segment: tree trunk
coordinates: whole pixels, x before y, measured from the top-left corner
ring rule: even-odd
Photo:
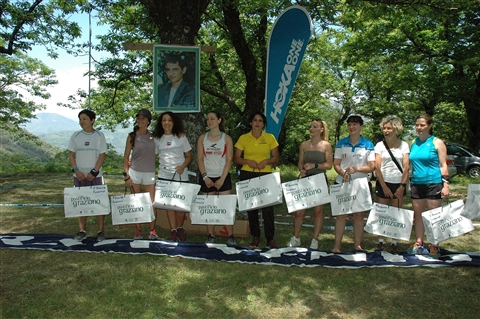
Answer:
[[[183,45],[195,45],[197,36],[202,24],[202,16],[206,10],[211,1],[209,0],[177,0],[173,1],[167,0],[139,0],[140,3],[144,5],[147,10],[152,22],[158,29],[158,36],[162,44]],[[205,132],[205,121],[203,112],[196,113],[179,113],[184,123],[185,133],[192,147],[193,159],[189,167],[190,171],[198,172],[198,166],[196,156],[197,151],[196,148],[198,137]]]

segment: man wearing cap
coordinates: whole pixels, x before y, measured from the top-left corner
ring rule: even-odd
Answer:
[[[124,171],[123,173],[125,185],[131,189],[136,193],[142,192],[143,185],[143,191],[149,193],[152,201],[154,201],[156,177],[155,174],[156,169],[155,160],[155,145],[153,135],[148,129],[152,119],[151,111],[142,108],[136,115],[136,120],[133,132],[128,134],[124,155]],[[155,229],[155,219],[150,224],[150,228],[149,239],[154,240],[159,239]],[[141,224],[136,224],[136,232],[133,239],[143,239]]]

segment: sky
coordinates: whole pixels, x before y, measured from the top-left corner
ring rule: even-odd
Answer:
[[[73,110],[66,108],[57,106],[57,103],[68,103],[68,96],[75,94],[79,88],[88,91],[89,80],[87,75],[83,75],[89,71],[89,60],[88,55],[76,57],[67,53],[63,50],[58,50],[59,57],[55,59],[48,57],[46,49],[41,46],[36,46],[33,50],[28,53],[29,56],[40,60],[49,67],[55,70],[58,84],[48,89],[52,97],[48,100],[38,99],[33,99],[38,103],[46,104],[46,109],[38,111],[59,114],[77,121],[79,109]],[[89,20],[88,13],[72,15],[72,20],[77,22],[80,26],[82,30],[82,37],[77,40],[78,43],[88,42],[89,34]],[[95,36],[106,32],[107,28],[105,26],[99,27],[96,25],[95,12],[92,12],[92,42],[95,43]],[[95,58],[101,58],[96,53],[92,52]],[[91,88],[95,88],[95,84],[92,80]],[[93,62],[90,69],[94,69]]]

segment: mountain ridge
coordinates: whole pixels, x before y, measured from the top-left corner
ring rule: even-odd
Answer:
[[[71,135],[75,132],[81,130],[80,125],[75,121],[55,113],[41,112],[36,114],[37,118],[32,120],[24,126],[26,130],[46,142],[62,149],[67,149]],[[123,128],[119,125],[115,132],[108,130],[99,130],[105,135],[107,143],[113,145],[115,151],[119,154],[123,154],[128,133],[132,131],[132,128]]]

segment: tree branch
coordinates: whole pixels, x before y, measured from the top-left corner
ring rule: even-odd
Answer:
[[[9,40],[7,48],[3,47],[5,46],[0,46],[0,53],[10,55],[12,55],[14,50],[13,47],[18,34],[22,28],[25,23],[30,21],[31,20],[31,15],[35,10],[43,1],[44,0],[36,0],[30,7],[28,11],[22,16],[26,17],[18,23],[13,30]]]

